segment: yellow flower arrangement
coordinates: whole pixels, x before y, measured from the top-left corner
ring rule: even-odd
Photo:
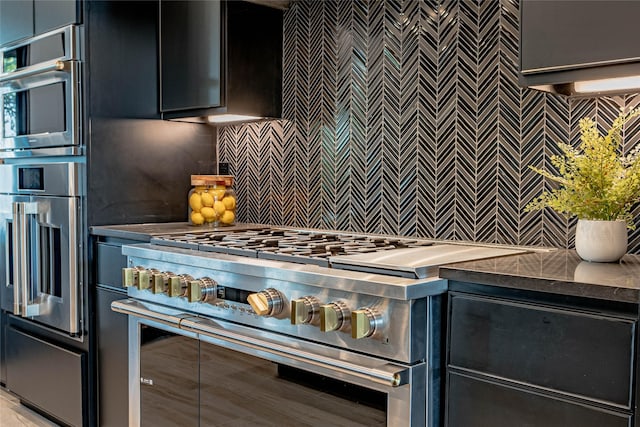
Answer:
[[[557,143],[563,154],[552,156],[551,163],[558,169],[558,176],[546,170],[530,166],[532,170],[558,184],[558,187],[549,192],[545,191],[526,206],[525,211],[539,210],[549,207],[569,218],[574,217],[587,220],[624,220],[630,229],[635,228],[631,209],[640,198],[640,143],[626,156],[621,155],[622,129],[625,123],[640,114],[640,108],[626,112],[622,111],[605,136],[600,134],[594,121],[589,117],[580,119],[581,143],[577,149],[566,143]]]

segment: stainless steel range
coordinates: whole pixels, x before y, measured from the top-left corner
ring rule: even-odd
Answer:
[[[343,425],[438,425],[440,353],[440,296],[446,289],[446,282],[437,277],[437,267],[445,263],[515,254],[523,251],[502,248],[443,244],[425,240],[289,229],[260,228],[236,231],[204,231],[156,236],[150,243],[122,247],[130,266],[122,271],[129,299],[112,303],[112,309],[129,315],[130,351],[130,425],[150,424],[157,411],[150,410],[150,391],[159,383],[143,371],[152,359],[145,355],[145,328],[160,329],[180,337],[199,340],[198,361],[198,415],[200,425],[225,425],[230,422],[255,422],[254,417],[266,415],[269,409],[256,404],[261,398],[251,396],[250,390],[270,390],[264,395],[284,408],[272,421],[272,425],[315,424],[309,416]],[[234,386],[224,388],[215,396],[201,391],[222,383],[220,369],[205,369],[206,361],[223,348],[234,355],[222,356],[222,360],[240,360],[239,353],[277,367],[276,372],[265,376],[276,385],[264,385],[264,379],[251,381],[243,386],[249,404],[225,417],[220,414],[221,400],[228,398]],[[316,391],[300,404],[307,409],[286,411],[292,399],[304,395],[304,390],[337,381],[337,387]],[[280,396],[280,392],[307,374],[314,375],[288,394]],[[285,388],[281,383],[284,367],[296,370]],[[366,405],[361,402],[368,391],[376,393],[378,404]],[[344,390],[348,385],[362,388],[343,397],[333,389]],[[328,395],[337,400],[323,409],[321,404]],[[245,362],[246,369],[256,371],[252,363]]]

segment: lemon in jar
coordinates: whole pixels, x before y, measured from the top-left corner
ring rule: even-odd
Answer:
[[[203,206],[208,207],[212,207],[214,202],[214,198],[211,193],[207,192],[203,192],[201,196],[201,201]]]
[[[226,210],[221,216],[220,218],[220,222],[224,224],[231,224],[234,222],[235,216],[234,212],[230,210]]]
[[[202,202],[201,195],[196,192],[193,192],[189,198],[189,205],[193,211],[198,212],[201,210],[202,206]]]
[[[226,210],[226,208],[223,202],[218,200],[217,199],[214,203],[213,208],[218,216],[222,216],[223,214]]]
[[[227,210],[231,210],[235,209],[236,205],[236,200],[234,196],[229,196],[231,195],[224,197],[222,200],[222,202]]]
[[[217,217],[215,210],[211,207],[203,207],[201,211],[202,216],[203,216],[205,221],[209,223],[209,222],[213,222]]]
[[[201,225],[204,223],[205,219],[203,215],[199,212],[195,212],[195,211],[191,213],[191,220],[192,224],[197,225]]]
[[[226,191],[226,187],[224,186],[216,185],[214,189],[210,189],[209,191],[214,198],[216,200],[220,201],[224,198]]]

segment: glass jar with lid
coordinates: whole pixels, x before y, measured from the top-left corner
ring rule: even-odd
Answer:
[[[226,226],[235,224],[237,204],[237,198],[233,186],[233,176],[223,175],[191,175],[191,182],[192,187],[188,195],[188,220],[191,225],[196,226]]]

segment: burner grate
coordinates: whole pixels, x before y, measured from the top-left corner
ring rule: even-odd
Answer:
[[[386,251],[396,249],[430,246],[432,242],[413,239],[388,238],[384,237],[299,230],[275,229],[260,229],[258,230],[235,231],[227,232],[223,231],[162,235],[158,236],[151,240],[152,244],[176,247],[241,256],[330,267],[329,257],[340,255],[350,255]]]

